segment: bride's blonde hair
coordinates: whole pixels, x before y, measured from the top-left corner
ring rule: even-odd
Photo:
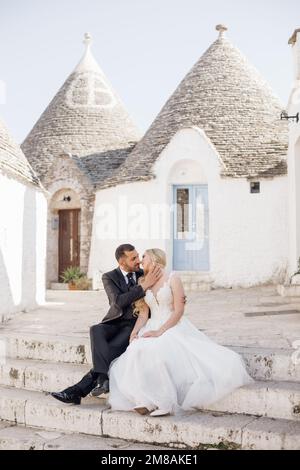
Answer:
[[[159,265],[163,268],[166,266],[166,253],[162,250],[158,248],[153,248],[151,249],[144,250],[149,256],[153,262]],[[133,314],[134,316],[138,316],[140,312],[143,308],[147,306],[148,307],[143,297],[139,299],[133,303]],[[138,284],[139,284],[144,280],[145,276],[140,276],[138,280]]]

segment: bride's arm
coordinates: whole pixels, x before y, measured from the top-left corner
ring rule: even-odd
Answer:
[[[148,320],[149,316],[149,307],[145,304],[141,310],[140,311],[134,327],[131,333],[129,342],[136,338],[141,328],[145,325]]]
[[[181,318],[184,312],[185,300],[185,295],[183,285],[180,277],[176,274],[173,274],[170,280],[170,285],[172,290],[173,296],[174,306],[174,310],[169,319],[163,324],[159,330],[146,332],[143,336],[146,337],[155,336],[159,336],[163,334],[167,330],[172,327],[176,325]]]

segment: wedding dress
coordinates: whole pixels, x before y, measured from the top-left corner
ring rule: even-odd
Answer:
[[[168,319],[172,313],[173,303],[173,296],[170,283],[172,273],[155,295],[149,288],[144,298],[151,311],[151,317],[139,333],[139,338],[132,341],[124,353],[112,362],[109,370],[110,390],[108,402],[113,410],[131,410],[144,407],[151,411],[157,409],[175,413],[181,410],[189,410],[203,408],[217,401],[237,388],[254,381],[246,371],[242,358],[236,353],[230,349],[217,344],[196,328],[188,319],[183,316],[176,325],[172,327],[158,337],[140,338],[146,331],[159,329]]]

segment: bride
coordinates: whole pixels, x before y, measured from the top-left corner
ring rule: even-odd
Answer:
[[[141,259],[145,275],[153,263],[162,266],[163,274],[156,284],[146,291],[146,296],[134,303],[134,312],[138,317],[130,337],[130,343],[126,351],[111,363],[109,372],[110,382],[110,392],[108,401],[112,410],[135,410],[142,414],[150,413],[152,417],[176,413],[181,410],[191,410],[197,408],[203,408],[217,401],[237,388],[253,381],[246,371],[242,358],[237,353],[214,342],[196,328],[184,315],[185,297],[181,279],[176,272],[167,273],[165,269],[166,263],[166,254],[160,249],[147,249]],[[149,308],[151,315],[149,319]]]

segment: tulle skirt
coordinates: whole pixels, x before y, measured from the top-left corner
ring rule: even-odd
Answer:
[[[174,413],[184,410],[202,409],[219,400],[237,388],[254,381],[248,374],[242,359],[236,352],[217,344],[200,331],[186,318],[182,318],[179,323],[158,337],[142,338],[142,334],[146,331],[156,329],[160,326],[150,319],[140,332],[138,339],[132,341],[125,352],[111,363],[109,372],[110,384],[110,392],[108,402],[113,410],[132,410],[137,407],[147,407],[150,411],[158,408]]]

